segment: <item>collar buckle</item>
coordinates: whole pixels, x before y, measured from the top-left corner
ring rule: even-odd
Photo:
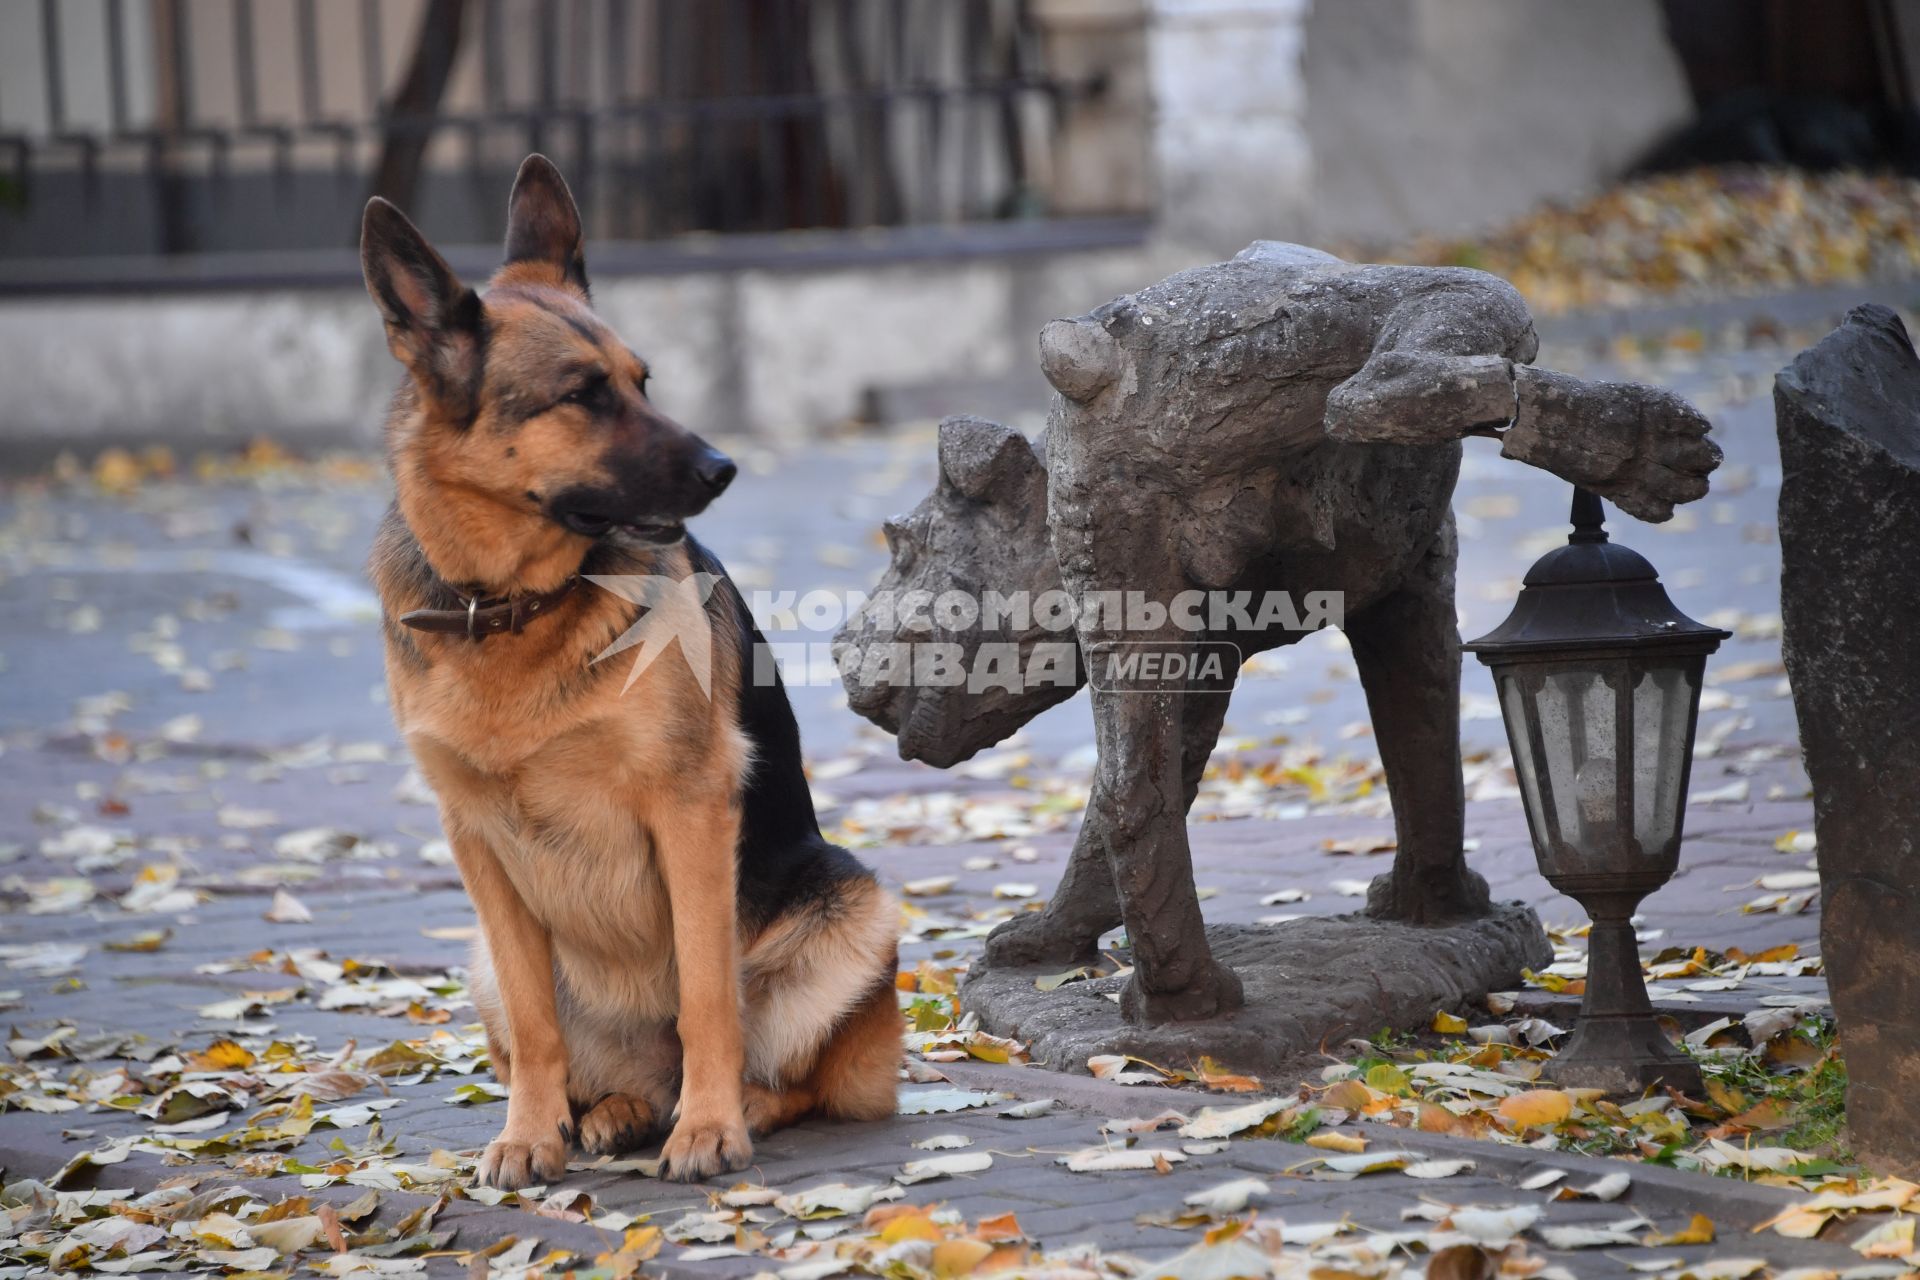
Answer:
[[[552,613],[560,603],[576,589],[580,578],[574,573],[553,591],[529,596],[510,596],[487,599],[477,593],[470,597],[454,594],[461,607],[452,609],[417,609],[401,614],[396,621],[414,630],[447,634],[462,634],[476,643],[495,633],[507,631],[517,635],[534,619]]]

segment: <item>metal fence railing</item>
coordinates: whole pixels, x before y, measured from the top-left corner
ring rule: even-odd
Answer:
[[[526,151],[547,151],[569,175],[594,239],[655,240],[697,232],[768,232],[807,228],[944,227],[1049,216],[1047,185],[1063,105],[1100,87],[1050,76],[1026,0],[326,0],[18,0],[0,12],[0,260],[339,249],[352,243],[363,201],[375,191],[396,199],[443,243],[482,243],[499,237],[507,180]]]

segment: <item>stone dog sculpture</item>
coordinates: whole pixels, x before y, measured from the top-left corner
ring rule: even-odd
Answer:
[[[1016,431],[977,419],[949,419],[939,433],[940,484],[911,514],[885,526],[893,558],[873,602],[908,591],[1066,591],[1075,601],[1119,589],[1166,602],[1185,591],[1344,592],[1345,624],[1372,717],[1396,818],[1398,853],[1368,894],[1372,916],[1436,924],[1488,911],[1487,886],[1463,861],[1464,794],[1459,732],[1460,651],[1454,600],[1455,533],[1450,503],[1466,435],[1496,435],[1505,456],[1545,468],[1653,522],[1702,495],[1720,456],[1701,414],[1675,395],[1645,385],[1598,383],[1530,367],[1538,342],[1524,301],[1507,282],[1479,271],[1354,265],[1300,246],[1258,242],[1229,262],[1187,271],[1040,333],[1042,370],[1058,393],[1038,449]],[[1206,1018],[1241,1004],[1240,980],[1211,957],[1194,888],[1184,820],[1223,722],[1233,673],[1203,689],[1096,688],[1092,699],[1099,759],[1084,823],[1060,885],[1045,910],[1003,923],[987,941],[988,965],[1086,963],[1104,931],[1125,923],[1135,968],[1120,1001],[1130,1023]],[[1022,655],[1058,635],[1033,626],[903,633],[872,601],[835,638],[852,708],[897,735],[900,754],[943,766],[969,758],[1074,691],[1073,682],[1025,689],[916,688],[873,679],[872,655],[890,642],[1014,643]],[[1246,655],[1297,641],[1297,629],[1123,630],[1111,612],[1082,611],[1076,625],[1080,655],[1118,641],[1178,648],[1229,639]]]

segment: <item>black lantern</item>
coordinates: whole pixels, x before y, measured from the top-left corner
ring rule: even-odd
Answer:
[[[1695,622],[1674,607],[1649,560],[1607,539],[1601,502],[1593,493],[1575,489],[1570,540],[1532,565],[1510,617],[1492,632],[1464,646],[1492,669],[1540,870],[1554,887],[1578,901],[1592,918],[1585,997],[1577,1027],[1552,1064],[1551,1077],[1561,1085],[1631,1093],[1659,1083],[1697,1093],[1699,1070],[1661,1032],[1645,989],[1631,917],[1642,899],[1668,881],[1676,870],[1705,660],[1730,633]]]

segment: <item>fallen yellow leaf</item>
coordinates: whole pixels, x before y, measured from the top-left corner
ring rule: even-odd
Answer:
[[[141,932],[128,939],[121,941],[111,941],[103,944],[106,950],[127,953],[149,953],[159,950],[172,936],[172,929],[162,929]]]
[[[1026,1269],[1031,1262],[1031,1250],[1021,1241],[1008,1241],[992,1246],[993,1250],[976,1268],[984,1274],[993,1274]]]
[[[1424,1132],[1453,1133],[1471,1133],[1471,1126],[1446,1108],[1433,1103],[1419,1102],[1416,1109],[1415,1128]]]
[[[214,1042],[204,1054],[195,1056],[211,1070],[237,1070],[252,1066],[256,1060],[252,1052],[231,1040],[222,1039]]]
[[[1313,1134],[1306,1138],[1306,1144],[1315,1148],[1353,1154],[1363,1153],[1367,1145],[1367,1140],[1356,1135],[1345,1134],[1335,1131],[1321,1131]]]
[[[1366,1073],[1365,1081],[1367,1088],[1388,1094],[1404,1094],[1410,1089],[1410,1078],[1404,1070],[1390,1063],[1380,1063],[1370,1068]]]
[[[1770,1228],[1778,1234],[1791,1238],[1810,1239],[1818,1235],[1832,1214],[1826,1211],[1809,1209],[1803,1206],[1795,1206],[1784,1210],[1773,1218],[1759,1224],[1752,1230],[1756,1232]]]
[[[943,1234],[937,1225],[933,1223],[925,1211],[897,1215],[888,1220],[880,1233],[880,1238],[884,1243],[893,1244],[908,1240],[920,1240],[937,1241],[943,1239]]]
[[[1343,1080],[1329,1087],[1321,1098],[1321,1105],[1352,1111],[1360,1111],[1373,1101],[1375,1094],[1360,1080]]]
[[[1497,1108],[1497,1115],[1510,1126],[1517,1130],[1551,1126],[1566,1121],[1572,1113],[1572,1100],[1564,1091],[1553,1089],[1523,1091],[1502,1099]]]
[[[1894,1177],[1887,1177],[1872,1181],[1865,1186],[1851,1191],[1842,1187],[1821,1190],[1806,1207],[1819,1210],[1837,1210],[1872,1211],[1904,1208],[1920,1191],[1920,1185]]]
[[[1195,1067],[1195,1079],[1213,1089],[1234,1092],[1255,1092],[1262,1088],[1261,1082],[1253,1077],[1234,1073],[1210,1057],[1203,1056]]]
[[[1650,1247],[1662,1247],[1713,1243],[1715,1239],[1715,1225],[1705,1214],[1694,1213],[1687,1227],[1675,1232],[1649,1236],[1644,1243]]]
[[[1853,1244],[1854,1249],[1869,1258],[1904,1258],[1913,1253],[1915,1248],[1915,1219],[1903,1216],[1892,1219],[1882,1224]]]
[[[143,473],[140,463],[130,452],[120,448],[109,448],[96,457],[93,469],[93,479],[102,490],[118,493],[129,493],[139,487]]]
[[[934,1274],[942,1279],[969,1274],[994,1252],[994,1246],[979,1240],[962,1238],[942,1242],[934,1246],[931,1257]]]
[[[597,1261],[604,1265],[630,1261],[637,1264],[651,1259],[659,1253],[664,1235],[659,1227],[651,1226],[631,1227],[625,1231],[621,1248],[615,1253],[601,1255]]]
[[[1745,1111],[1728,1118],[1728,1125],[1752,1130],[1769,1131],[1786,1127],[1795,1118],[1786,1103],[1777,1098],[1769,1098]]]

